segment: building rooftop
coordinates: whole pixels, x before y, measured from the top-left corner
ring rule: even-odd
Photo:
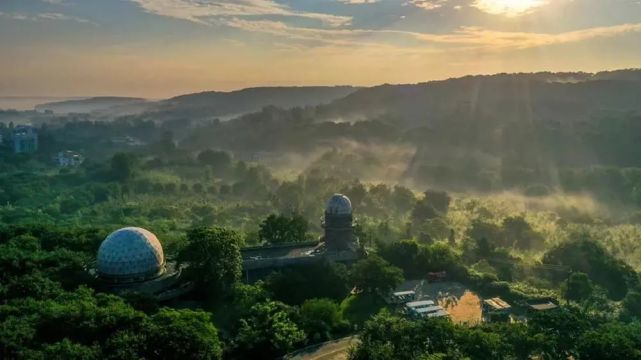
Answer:
[[[418,301],[410,302],[406,304],[406,307],[411,308],[417,308],[431,306],[435,305],[435,302],[431,300],[421,300],[423,301]]]
[[[352,215],[352,205],[350,200],[347,196],[340,194],[334,194],[329,200],[326,206],[326,211],[325,209],[326,214],[333,215]]]
[[[530,308],[537,311],[543,311],[555,309],[559,306],[551,301],[549,302],[530,304]]]
[[[435,306],[424,307],[418,308],[414,310],[416,313],[421,314],[427,314],[435,312],[441,311],[444,309],[440,306],[434,305]]]
[[[441,310],[427,314],[426,316],[429,318],[440,317],[445,317],[449,316],[449,313],[445,310],[441,309]]]
[[[496,297],[495,298],[487,299],[483,301],[485,305],[493,309],[498,311],[507,310],[511,309],[511,305],[506,302],[500,298]]]
[[[280,258],[292,258],[317,255],[319,253],[318,246],[318,242],[312,243],[289,244],[281,246],[265,247],[246,248],[241,251],[242,257],[244,261]]]

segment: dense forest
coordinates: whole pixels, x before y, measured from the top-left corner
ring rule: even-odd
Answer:
[[[641,359],[641,249],[637,246],[641,233],[640,79],[638,70],[595,74],[524,74],[472,77],[415,85],[387,85],[369,89],[335,88],[330,93],[344,92],[339,99],[304,107],[269,106],[227,121],[207,109],[207,93],[194,100],[194,116],[181,115],[177,98],[151,110],[121,115],[5,111],[0,113],[0,280],[0,358],[14,359],[222,359],[277,358],[297,349],[357,334],[359,341],[349,351],[349,359]],[[141,226],[156,233],[168,257],[182,265],[195,290],[183,298],[166,302],[136,293],[115,294],[103,290],[88,271],[105,236],[124,226]],[[519,316],[531,300],[553,299],[559,309],[530,316],[527,321],[466,325],[443,319],[412,320],[384,301],[385,295],[406,281],[441,272],[482,298],[500,297],[512,304]],[[353,264],[327,263],[278,270],[255,282],[243,280],[241,250],[248,247],[264,248],[317,241],[323,231],[320,220],[327,200],[336,192],[350,197],[356,220],[355,232],[366,255]],[[39,150],[32,154],[13,154],[10,132],[21,123],[32,123],[38,131]],[[77,167],[59,167],[54,160],[58,151],[77,150],[86,160]]]

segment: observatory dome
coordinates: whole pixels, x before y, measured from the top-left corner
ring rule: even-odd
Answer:
[[[128,227],[116,231],[110,234],[102,243],[98,251],[97,262],[97,269],[98,275],[102,278],[119,282],[142,281],[154,278],[162,273],[164,269],[165,261],[162,247],[156,236],[147,230],[135,227]]]
[[[352,215],[352,205],[350,200],[347,196],[340,194],[334,194],[329,200],[326,207],[326,214],[337,215]]]

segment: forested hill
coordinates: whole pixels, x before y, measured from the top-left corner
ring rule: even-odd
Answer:
[[[90,113],[96,111],[103,111],[114,108],[118,108],[128,106],[139,106],[147,103],[147,100],[141,98],[123,97],[92,97],[92,98],[54,102],[37,105],[35,109],[39,111],[49,110],[58,113]]]
[[[179,96],[161,102],[151,110],[159,115],[189,117],[193,118],[204,117],[218,117],[238,115],[257,111],[267,106],[274,106],[284,108],[314,106],[330,103],[335,100],[344,97],[359,89],[351,86],[336,86],[334,87],[265,87],[251,88],[229,92],[217,92],[213,91]]]
[[[641,82],[637,78],[641,71],[619,71],[599,74],[571,73],[557,74],[553,73],[476,76],[412,85],[386,85],[359,90],[330,104],[313,107],[289,109],[268,108],[227,122],[215,122],[196,129],[183,141],[184,146],[196,150],[214,147],[235,152],[263,152],[276,156],[288,153],[314,152],[319,149],[336,148],[344,152],[356,145],[369,154],[359,161],[348,161],[343,165],[353,168],[355,163],[364,164],[369,159],[381,159],[381,152],[388,155],[391,149],[384,146],[398,146],[396,154],[413,152],[410,161],[405,157],[384,160],[399,168],[406,167],[403,178],[448,189],[462,190],[469,189],[488,190],[537,185],[570,188],[574,169],[584,169],[587,173],[595,166],[623,168],[641,168]],[[603,185],[603,189],[617,186]]]
[[[595,113],[612,110],[623,112],[630,110],[641,111],[641,70],[626,70],[593,74],[571,73],[504,74],[488,76],[474,76],[410,85],[384,85],[360,90],[329,105],[323,112],[330,118],[334,117],[350,120],[357,120],[383,116],[396,118],[408,125],[423,125],[466,116],[476,121],[513,121],[526,120],[559,121],[584,120]]]
[[[140,98],[118,97],[99,97],[42,104],[36,106],[36,110],[40,111],[51,110],[58,114],[73,113],[89,113],[98,112],[104,115],[110,115],[116,116],[146,112],[152,115],[159,121],[178,117],[196,120],[203,118],[221,117],[229,118],[261,110],[263,107],[272,106],[283,108],[314,106],[330,103],[335,100],[342,98],[358,90],[360,88],[347,86],[322,87],[265,87],[249,88],[236,91],[226,92],[211,91],[191,94],[187,94],[160,101],[150,101]]]

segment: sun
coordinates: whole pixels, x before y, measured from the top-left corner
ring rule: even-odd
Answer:
[[[475,0],[474,6],[483,11],[491,14],[513,16],[517,16],[525,14],[547,3],[547,0]]]

